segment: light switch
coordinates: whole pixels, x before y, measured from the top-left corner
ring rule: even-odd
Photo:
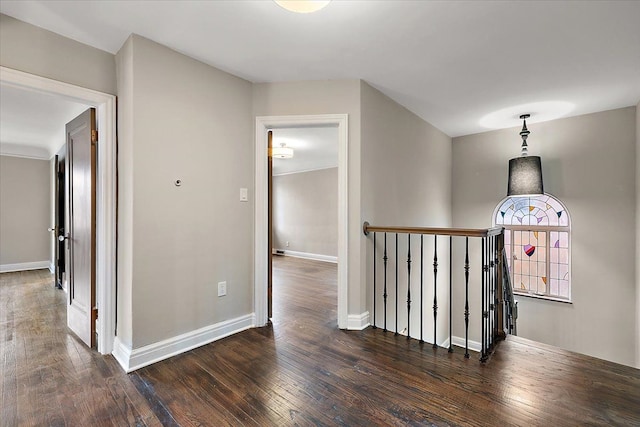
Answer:
[[[246,188],[241,188],[240,191],[240,201],[245,202],[249,201],[248,200],[248,189]]]

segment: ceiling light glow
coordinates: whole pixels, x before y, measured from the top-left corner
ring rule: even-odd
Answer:
[[[553,120],[563,117],[570,113],[575,108],[574,104],[563,101],[546,101],[519,105],[506,108],[493,112],[483,117],[479,122],[481,126],[491,129],[500,129],[512,127],[519,125],[521,121],[520,116],[524,110],[529,113],[531,118],[527,119],[528,123],[535,123]]]
[[[331,0],[274,0],[276,4],[289,11],[297,13],[303,13],[303,14],[316,12],[322,9],[328,5]]]

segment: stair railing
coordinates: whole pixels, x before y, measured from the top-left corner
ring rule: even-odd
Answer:
[[[517,335],[517,324],[518,310],[517,301],[515,301],[512,283],[508,265],[508,260],[506,252],[503,247],[501,254],[502,262],[502,278],[504,285],[504,299],[505,321],[505,328],[508,334],[513,335]]]
[[[373,245],[373,269],[372,290],[373,294],[372,323],[373,328],[383,327],[384,332],[388,331],[388,311],[392,311],[395,318],[394,326],[396,335],[406,333],[407,339],[412,338],[411,332],[414,327],[419,327],[419,333],[413,332],[424,343],[424,326],[427,321],[424,307],[426,302],[430,303],[433,296],[432,314],[433,318],[433,349],[438,348],[438,326],[441,321],[438,304],[438,275],[442,273],[439,269],[442,259],[438,254],[438,239],[448,239],[449,247],[448,262],[449,266],[448,313],[448,351],[453,353],[453,313],[452,306],[454,261],[452,255],[454,238],[464,239],[464,260],[462,264],[464,285],[464,357],[469,359],[469,326],[471,310],[469,305],[470,275],[474,273],[480,275],[481,353],[480,361],[486,361],[494,349],[498,341],[505,338],[505,325],[515,327],[514,314],[513,294],[509,281],[504,289],[504,281],[509,279],[504,256],[504,229],[500,227],[478,229],[372,226],[367,221],[363,225],[363,231],[366,236],[372,235]],[[469,239],[481,239],[481,270],[472,273],[469,255]],[[406,254],[406,282],[406,308],[400,308],[399,253]],[[433,281],[424,278],[431,275],[425,269],[424,242],[426,236],[433,236],[433,257],[429,256],[429,261],[433,260]],[[416,298],[419,303],[418,325],[412,319],[412,308]],[[398,246],[398,235],[406,235],[406,252]],[[414,239],[414,252],[419,239],[419,257],[412,253],[412,235]],[[406,327],[400,331],[399,314],[406,314],[406,320],[401,320]],[[378,302],[382,296],[382,314],[376,313]],[[378,235],[383,239],[380,245],[383,253],[379,253],[377,241]],[[412,266],[417,260],[419,264],[412,278]],[[382,261],[382,277],[378,278],[377,270],[379,269]],[[392,282],[389,278],[389,272],[396,278]],[[393,260],[393,268],[388,267]],[[395,301],[389,301],[391,295]]]

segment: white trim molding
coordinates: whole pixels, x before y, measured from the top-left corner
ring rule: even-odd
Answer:
[[[255,315],[251,313],[237,318],[224,321],[183,334],[133,350],[122,342],[116,336],[113,352],[113,356],[127,373],[207,344],[248,329],[255,326]]]
[[[464,337],[452,336],[452,342],[453,346],[459,347],[465,349],[465,341]],[[468,340],[469,350],[477,352],[481,352],[482,348],[481,343],[473,340]],[[449,348],[449,339],[447,338],[440,347]]]
[[[267,226],[268,216],[268,193],[267,158],[268,145],[267,134],[268,130],[280,128],[292,128],[313,125],[338,125],[338,275],[337,284],[338,290],[337,313],[338,327],[342,329],[348,328],[348,240],[349,235],[348,212],[348,114],[327,114],[325,115],[271,116],[264,116],[256,117],[255,156],[255,220],[254,224],[255,240],[254,265],[254,309],[256,317],[256,326],[263,326],[267,324],[268,318],[267,308],[268,254]]]
[[[370,326],[370,315],[368,311],[366,311],[358,315],[349,314],[348,317],[347,330],[362,330]]]
[[[298,258],[314,260],[333,263],[338,263],[338,257],[336,256],[325,255],[294,251],[283,249],[274,249],[275,251],[279,251],[278,254],[281,255],[293,257]]]
[[[96,304],[101,314],[97,320],[98,350],[102,355],[112,353],[115,336],[115,298],[116,288],[115,284],[116,272],[115,267],[116,251],[116,169],[117,165],[116,152],[116,97],[113,95],[50,79],[5,67],[0,66],[0,84],[61,97],[67,100],[93,106],[97,109],[98,137],[96,200]]]
[[[28,146],[19,144],[15,144],[4,142],[0,142],[0,155],[4,156],[15,157],[39,160],[50,160],[51,157],[47,149],[42,147]]]
[[[293,175],[303,173],[313,172],[331,169],[337,168],[339,166],[337,165],[332,165],[334,166],[330,166],[299,170],[289,172],[277,173],[273,173],[273,176],[282,176]]]
[[[0,265],[0,273],[32,270],[43,269],[50,269],[50,261],[38,261],[34,262],[18,263],[12,264],[8,264]]]

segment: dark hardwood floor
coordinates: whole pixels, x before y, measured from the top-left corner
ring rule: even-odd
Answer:
[[[162,425],[154,413],[113,357],[100,355],[89,349],[78,339],[66,329],[66,293],[54,288],[53,275],[47,270],[30,271],[0,274],[0,426],[91,426]]]
[[[272,326],[249,330],[125,375],[110,356],[103,357],[90,352],[65,331],[64,314],[46,314],[53,304],[64,305],[63,292],[53,290],[49,275],[43,272],[39,283],[20,283],[27,277],[0,275],[2,366],[2,425],[154,425],[266,426],[295,425],[365,426],[376,425],[550,426],[603,425],[640,425],[640,370],[576,354],[511,336],[499,345],[489,362],[481,365],[476,354],[465,360],[461,349],[452,354],[381,330],[341,331],[336,328],[336,268],[333,264],[289,258],[274,259],[274,317]]]

